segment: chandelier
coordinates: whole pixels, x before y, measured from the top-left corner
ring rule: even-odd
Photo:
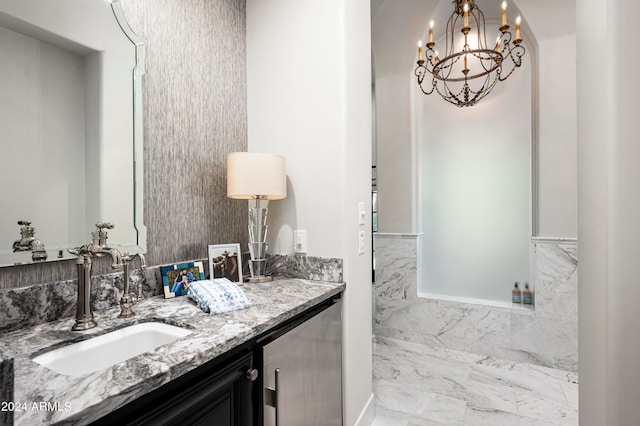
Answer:
[[[415,73],[419,87],[424,94],[429,95],[435,91],[448,102],[459,107],[472,106],[489,94],[498,81],[505,81],[521,63],[525,52],[520,35],[521,16],[516,18],[515,38],[513,42],[506,15],[507,1],[502,2],[502,21],[496,41],[491,47],[487,44],[484,15],[473,0],[453,0],[454,10],[447,22],[444,55],[440,55],[433,40],[433,21],[430,22],[429,37],[424,57],[422,49],[422,42],[418,42],[418,59]]]

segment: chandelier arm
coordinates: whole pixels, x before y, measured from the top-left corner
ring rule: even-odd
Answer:
[[[519,44],[517,45],[513,45],[508,47],[508,55],[514,63],[515,65],[519,67],[521,65],[522,59],[525,53],[525,47]]]
[[[514,72],[516,68],[520,67],[522,63],[522,56],[524,55],[525,51],[524,47],[516,44],[514,48],[509,47],[508,52],[510,52],[506,56],[510,58],[512,65],[509,70],[506,74],[500,76],[500,81],[504,81]]]
[[[420,89],[425,95],[429,95],[433,93],[434,89],[433,78],[432,81],[432,86],[430,91],[425,91],[423,85],[424,79],[425,77],[427,72],[427,68],[422,65],[418,65],[415,70],[414,73],[416,76],[418,81],[418,85]]]
[[[511,42],[512,38],[512,34],[508,31],[503,31],[499,37],[500,43],[500,44],[504,46],[504,48],[508,48]]]

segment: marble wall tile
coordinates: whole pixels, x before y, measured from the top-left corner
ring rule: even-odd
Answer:
[[[410,270],[412,271],[407,271],[403,273],[403,286],[404,298],[408,300],[418,300],[418,292],[417,288],[418,284],[418,272],[414,270]]]
[[[534,272],[535,304],[536,314],[542,317],[573,321],[577,320],[578,310],[578,280],[577,257],[577,243],[552,244],[548,243],[535,243],[535,267]]]
[[[535,298],[536,296],[535,305],[536,314],[541,317],[558,319],[559,320],[575,320],[578,316],[578,279],[576,274],[564,281],[543,281],[535,283]]]
[[[383,276],[378,276],[377,271],[373,290],[377,300],[394,300],[405,299],[405,295],[404,274],[399,271],[387,273]]]
[[[548,326],[548,322],[541,318],[535,318],[529,315],[522,315],[515,313],[511,313],[511,319],[510,342],[509,347],[513,349],[539,353],[548,353],[549,349],[549,343],[547,340],[547,330],[544,328]]]
[[[578,372],[579,366],[579,360],[578,353],[567,354],[569,355],[559,356],[554,356],[553,363],[553,367],[559,369],[565,370],[567,371]]]
[[[376,273],[380,272],[384,275],[385,271],[390,270],[394,271],[417,270],[417,251],[416,247],[417,241],[417,237],[407,237],[405,236],[391,237],[384,235],[378,234],[374,236],[375,240],[376,262]]]
[[[577,270],[578,259],[577,242],[564,242],[560,243],[548,242],[534,242],[535,258],[534,281],[547,281],[566,280],[570,278]]]
[[[389,300],[383,299],[377,301],[375,315],[375,324],[389,328],[404,331],[414,331],[420,334],[432,336],[436,336],[437,332],[436,302],[431,300],[422,299],[410,300]]]
[[[417,236],[375,234],[375,276],[374,289],[377,299],[417,299],[418,253],[418,240]]]
[[[576,242],[566,241],[536,241],[534,264],[534,309],[502,308],[465,303],[417,298],[417,279],[420,265],[413,266],[413,259],[419,260],[418,256],[399,257],[396,253],[413,248],[419,252],[418,239],[409,239],[399,236],[388,235],[376,239],[375,319],[374,328],[376,335],[469,351],[531,364],[574,371],[578,370],[577,319],[578,311],[577,294],[578,284],[577,267],[578,255]],[[384,258],[378,261],[378,246]],[[435,332],[432,328],[435,314]],[[378,266],[381,262],[383,269],[379,271]]]
[[[563,321],[551,318],[525,316],[511,313],[511,349],[552,355],[554,359],[553,367],[577,372],[578,336],[578,321]]]
[[[455,343],[462,341],[475,341],[482,342],[489,346],[508,347],[509,325],[509,312],[505,309],[456,302],[442,301],[438,300],[437,305],[437,335],[441,341]]]

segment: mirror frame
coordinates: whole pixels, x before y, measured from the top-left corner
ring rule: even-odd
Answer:
[[[129,252],[147,252],[147,231],[144,222],[144,152],[143,111],[142,78],[146,71],[146,52],[143,40],[134,33],[124,15],[120,0],[109,0],[116,20],[123,32],[135,47],[136,63],[132,71],[133,87],[133,140],[134,180],[133,184],[134,200],[133,224],[136,231],[136,247],[132,247]]]

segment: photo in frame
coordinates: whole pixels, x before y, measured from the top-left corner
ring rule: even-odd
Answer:
[[[205,279],[204,268],[202,262],[189,262],[187,263],[174,264],[160,267],[165,298],[172,298],[188,294],[189,283],[196,281]]]
[[[208,252],[210,277],[211,279],[220,278],[226,278],[235,283],[242,283],[242,264],[240,246],[237,242],[232,244],[210,245],[208,247]]]

